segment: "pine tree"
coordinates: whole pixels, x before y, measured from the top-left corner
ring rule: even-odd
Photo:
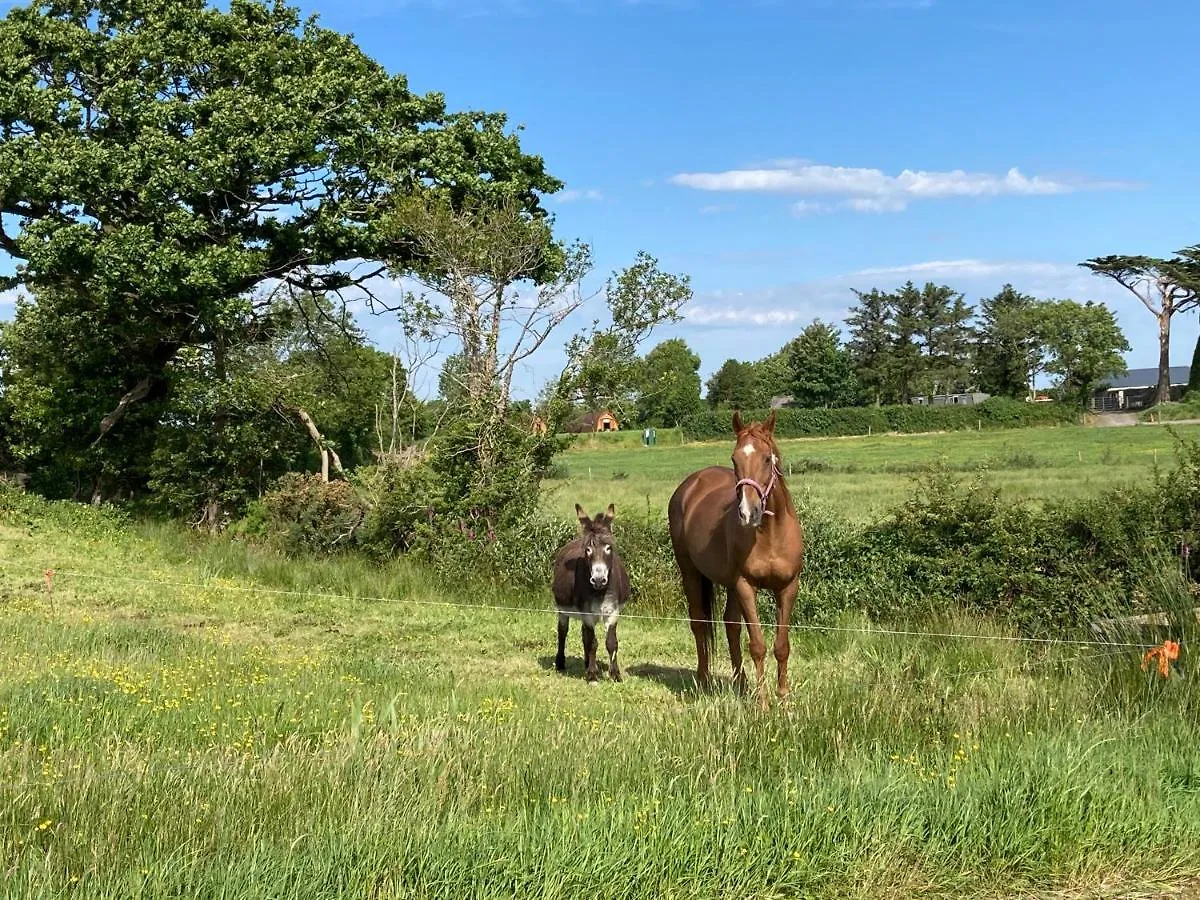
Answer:
[[[861,393],[849,352],[842,346],[838,329],[817,319],[808,326],[791,345],[790,362],[792,373],[792,392],[796,406],[806,408],[828,408],[850,406],[858,404]]]
[[[980,305],[980,323],[975,344],[975,372],[979,389],[995,395],[1017,398],[1025,396],[1030,390],[1034,373],[1041,355],[1036,318],[1036,300],[1032,297],[1015,291],[1011,284],[1007,284],[993,297],[984,299]]]
[[[1192,359],[1188,382],[1185,392],[1185,396],[1194,399],[1200,398],[1200,336],[1198,336]]]
[[[877,407],[883,402],[888,384],[888,373],[887,362],[891,346],[890,333],[891,298],[877,289],[872,289],[869,293],[853,290],[859,301],[858,305],[852,307],[846,321],[851,338],[847,346],[859,381]]]
[[[910,280],[896,293],[889,295],[891,314],[888,332],[889,346],[884,368],[892,399],[901,404],[909,404],[914,394],[914,387],[924,367],[919,339],[921,322],[922,296]]]

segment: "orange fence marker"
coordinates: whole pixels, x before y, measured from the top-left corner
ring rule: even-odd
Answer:
[[[46,591],[48,596],[52,601],[53,597],[52,592],[52,586],[55,573],[54,569],[46,569],[44,572],[44,578]]]
[[[1161,677],[1165,679],[1169,677],[1171,662],[1178,659],[1180,643],[1168,639],[1160,646],[1147,651],[1144,655],[1141,669],[1146,672],[1151,659],[1158,658],[1158,670]]]

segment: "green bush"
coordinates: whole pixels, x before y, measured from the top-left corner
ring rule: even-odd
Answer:
[[[270,539],[289,552],[330,552],[355,546],[355,534],[363,523],[368,509],[351,482],[340,480],[323,482],[318,475],[290,473],[280,478],[275,488],[263,496],[260,507]],[[242,533],[250,533],[257,529],[248,526]]]
[[[980,404],[967,406],[916,406],[856,407],[837,409],[805,409],[785,408],[776,410],[776,435],[783,438],[848,436],[890,432],[917,433],[982,429],[993,430],[1078,423],[1081,412],[1075,407],[1056,403],[1030,403],[1000,398],[991,398]],[[731,412],[727,410],[703,410],[681,422],[681,430],[690,440],[707,440],[727,437],[731,431]],[[769,410],[743,411],[743,419],[761,421],[769,414]]]

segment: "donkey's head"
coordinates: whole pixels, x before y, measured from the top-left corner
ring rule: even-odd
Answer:
[[[739,411],[733,414],[733,427],[737,438],[732,456],[734,472],[737,480],[735,490],[739,521],[745,527],[759,527],[764,515],[772,514],[766,509],[768,498],[779,476],[778,468],[779,454],[774,438],[775,414],[773,409],[764,422],[744,425]]]
[[[575,508],[579,520],[584,547],[584,553],[590,567],[590,582],[593,589],[602,590],[607,587],[609,579],[614,547],[611,525],[615,517],[615,508],[610,503],[605,511],[590,519],[581,505],[576,504]]]

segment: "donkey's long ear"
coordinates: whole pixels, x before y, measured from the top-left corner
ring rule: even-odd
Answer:
[[[739,411],[735,410],[732,421],[733,428],[736,433],[740,433],[743,429],[743,422]]]
[[[611,502],[607,507],[604,513],[604,521],[606,525],[610,525],[615,519],[615,507]]]
[[[575,509],[581,528],[585,528],[591,524],[591,519],[583,508],[577,503]]]
[[[773,408],[763,423],[763,427],[768,433],[773,435],[776,423],[776,412]]]

